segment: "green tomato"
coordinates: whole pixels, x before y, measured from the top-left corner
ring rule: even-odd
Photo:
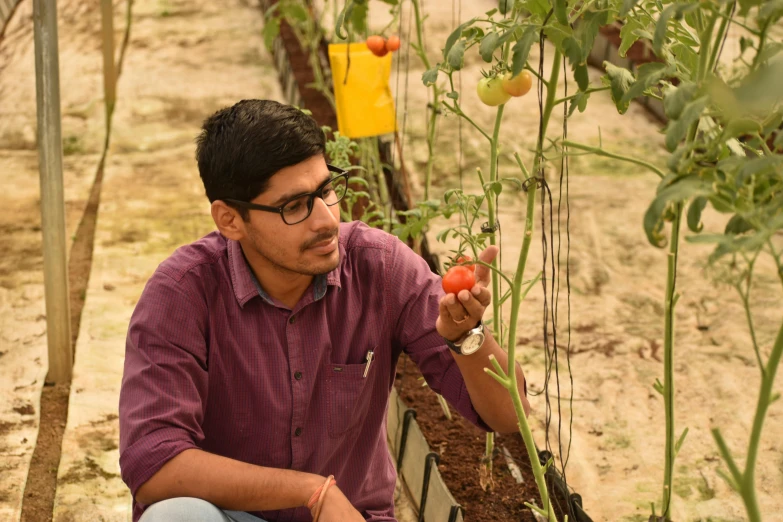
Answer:
[[[477,85],[477,93],[480,100],[485,104],[489,106],[497,106],[505,103],[512,97],[503,88],[501,79],[497,77],[493,78],[482,78]]]

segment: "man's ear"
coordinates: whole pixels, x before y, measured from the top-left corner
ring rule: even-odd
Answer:
[[[211,205],[211,214],[215,223],[221,234],[230,239],[238,241],[246,237],[246,232],[245,223],[240,214],[239,211],[229,206],[221,200],[216,200]]]

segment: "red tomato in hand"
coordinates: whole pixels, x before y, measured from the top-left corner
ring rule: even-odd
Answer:
[[[442,283],[442,287],[447,294],[457,294],[462,290],[466,290],[470,291],[476,283],[476,279],[474,273],[468,267],[457,265],[449,269],[443,278]]]
[[[367,38],[366,43],[369,50],[376,56],[381,57],[387,54],[386,43],[383,37],[378,35],[374,35]]]
[[[505,103],[512,97],[503,88],[501,79],[497,77],[493,78],[482,78],[477,85],[477,92],[478,96],[483,103],[489,106],[497,106]]]
[[[505,92],[512,96],[517,97],[522,96],[528,93],[532,86],[532,75],[527,71],[523,71],[515,77],[512,77],[510,72],[506,73],[502,78],[502,86]]]
[[[399,37],[395,35],[391,35],[387,40],[385,46],[388,51],[393,52],[397,51],[401,47],[401,42]]]
[[[465,255],[456,258],[455,265],[464,266],[474,272],[475,272],[476,266],[475,264],[468,264],[472,262],[472,257]]]

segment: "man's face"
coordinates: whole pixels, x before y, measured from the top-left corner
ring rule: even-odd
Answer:
[[[327,206],[322,198],[316,197],[313,202],[312,213],[303,221],[293,225],[286,224],[279,214],[263,211],[249,210],[249,222],[245,223],[247,235],[241,242],[249,257],[260,256],[275,268],[291,273],[310,275],[318,275],[328,273],[337,267],[339,262],[338,242],[340,217],[339,205]],[[316,156],[296,165],[282,169],[270,178],[267,190],[254,199],[251,203],[279,207],[294,196],[314,191],[326,180],[332,176],[322,156]],[[250,254],[247,249],[251,249],[255,255]]]

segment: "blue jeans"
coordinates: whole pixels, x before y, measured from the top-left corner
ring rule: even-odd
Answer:
[[[157,502],[146,509],[139,522],[265,522],[265,521],[246,512],[223,510],[205,500],[187,497],[179,497]]]

